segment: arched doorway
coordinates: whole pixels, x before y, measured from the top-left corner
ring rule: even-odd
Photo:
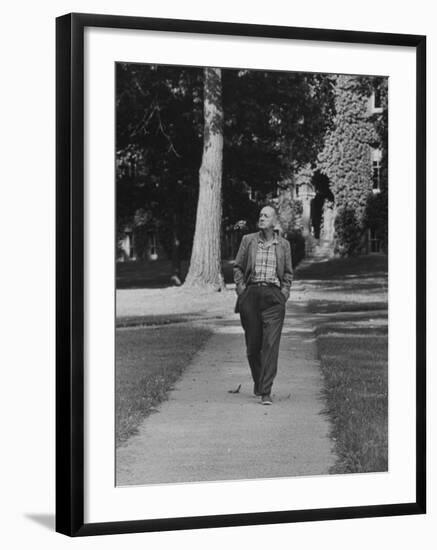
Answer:
[[[322,250],[328,251],[333,244],[334,232],[335,207],[334,202],[334,196],[331,190],[329,178],[318,170],[314,172],[311,182],[315,191],[315,195],[311,202],[311,223],[313,236],[316,241],[316,247]]]

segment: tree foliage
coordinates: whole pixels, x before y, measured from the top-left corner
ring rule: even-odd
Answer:
[[[189,251],[194,227],[195,210],[198,192],[198,170],[200,164],[203,116],[202,109],[202,77],[200,69],[150,65],[118,63],[116,67],[117,73],[117,217],[119,226],[134,217],[138,209],[147,209],[150,213],[149,226],[160,227],[160,236],[170,255],[174,238],[173,232],[175,224],[180,230],[179,240],[186,255]]]
[[[276,194],[277,186],[283,184],[286,188],[290,175],[306,163],[313,162],[322,146],[325,133],[331,121],[334,106],[331,82],[327,75],[251,70],[229,70],[223,71],[223,90],[225,121],[224,171],[225,191],[229,197],[247,194],[248,187],[252,190],[256,201],[260,202]],[[225,201],[225,216],[235,219],[247,217],[254,219],[254,212],[258,207],[249,209],[246,201],[232,201]]]
[[[138,209],[145,209],[150,212],[147,224],[160,226],[160,235],[170,252],[172,247],[175,218],[183,221],[179,226],[182,255],[187,257],[191,247],[198,194],[198,173],[202,156],[203,132],[203,77],[201,68],[117,63],[117,218],[120,227],[133,217]],[[331,80],[327,75],[251,70],[225,69],[223,74],[224,145],[223,168],[223,226],[231,226],[240,219],[247,219],[250,226],[256,219],[259,202],[276,192],[277,185],[305,163],[313,161],[320,149],[333,112],[333,93]]]

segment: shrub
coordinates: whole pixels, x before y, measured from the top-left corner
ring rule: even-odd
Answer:
[[[300,230],[293,230],[288,232],[286,238],[290,242],[292,258],[292,264],[294,268],[300,263],[305,256],[305,240]]]
[[[335,221],[335,231],[336,235],[335,252],[340,254],[340,256],[350,256],[358,253],[359,249],[361,232],[356,216],[355,211],[349,207],[343,207],[338,212]]]

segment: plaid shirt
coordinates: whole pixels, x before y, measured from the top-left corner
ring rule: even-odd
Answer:
[[[255,271],[251,278],[251,282],[265,282],[274,284],[280,287],[280,282],[276,272],[276,252],[275,248],[278,243],[276,235],[274,236],[273,240],[269,242],[265,242],[262,238],[260,233],[258,240],[258,245],[255,263]]]

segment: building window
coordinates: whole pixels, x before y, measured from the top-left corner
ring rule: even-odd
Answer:
[[[374,92],[374,106],[377,110],[378,109],[382,108],[381,93],[381,89],[380,91],[379,87],[375,87]]]
[[[377,253],[381,252],[381,240],[378,236],[376,231],[373,227],[369,230],[370,236],[369,234],[370,248],[370,252],[373,253]]]
[[[370,99],[370,109],[372,113],[382,113],[383,110],[382,105],[382,98],[381,91],[379,87],[375,86],[373,89]]]
[[[373,181],[372,189],[374,193],[380,192],[381,188],[380,186],[381,180],[381,164],[380,160],[373,160],[372,163],[372,183]]]
[[[253,189],[251,185],[246,184],[246,189],[247,195],[250,201],[257,201],[259,196],[259,192],[258,191]]]
[[[127,234],[128,235],[129,243],[129,258],[131,259],[135,259],[134,248],[134,236],[132,231]]]
[[[381,149],[375,148],[371,148],[371,165],[372,175],[371,173],[372,181],[372,190],[375,194],[381,192],[381,167],[382,153]]]

